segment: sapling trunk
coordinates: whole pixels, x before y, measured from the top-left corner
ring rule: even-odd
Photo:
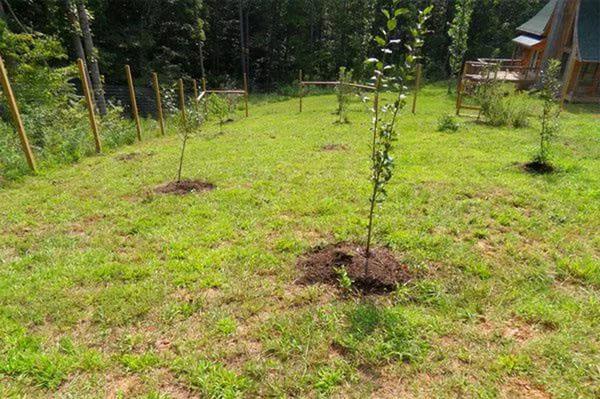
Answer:
[[[178,172],[177,177],[177,183],[181,182],[182,171],[186,146],[188,138],[188,135],[186,134],[182,141],[182,147],[180,156]]]
[[[413,42],[407,45],[409,52],[405,59],[404,66],[400,68],[396,65],[386,63],[386,56],[393,53],[393,47],[401,42],[399,40],[391,39],[391,35],[396,29],[398,25],[397,17],[409,11],[403,8],[397,8],[399,1],[393,0],[391,9],[383,9],[382,13],[388,18],[386,29],[382,29],[384,37],[379,36],[375,37],[375,41],[383,55],[382,60],[375,58],[368,59],[366,63],[375,65],[375,89],[373,110],[372,141],[372,173],[371,178],[372,186],[367,233],[364,274],[366,279],[369,273],[369,264],[372,256],[371,249],[373,235],[375,206],[382,199],[386,196],[385,186],[392,178],[394,165],[391,153],[393,142],[397,139],[396,124],[399,112],[406,104],[406,91],[405,82],[414,69],[417,59],[415,51],[423,46],[422,36],[425,32],[424,25],[432,10],[431,6],[420,12],[416,26],[413,30]],[[392,87],[398,94],[397,99],[382,106],[380,105],[381,93],[383,87]]]

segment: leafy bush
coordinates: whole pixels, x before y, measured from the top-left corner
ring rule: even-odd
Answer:
[[[228,117],[230,112],[228,103],[223,98],[215,94],[211,94],[208,99],[207,102],[209,114],[216,117],[219,121],[219,127],[221,134],[223,131],[223,125],[226,121]]]
[[[454,132],[458,131],[460,127],[460,125],[453,116],[449,115],[443,115],[438,121],[438,126],[437,130],[441,132],[449,131]]]
[[[345,67],[341,67],[339,71],[339,80],[340,84],[336,88],[336,94],[338,102],[338,108],[336,114],[339,116],[338,123],[348,123],[348,118],[347,114],[348,110],[348,106],[350,101],[350,96],[352,93],[352,87],[347,84],[352,83],[352,71],[348,71]]]
[[[56,68],[49,66],[67,59],[64,50],[56,39],[38,33],[32,34],[16,34],[8,30],[4,22],[0,20],[0,49],[6,62],[12,86],[15,92],[27,134],[39,164],[47,166],[76,162],[85,156],[94,153],[94,145],[84,101],[76,93],[75,87],[70,81],[77,77],[75,66]],[[0,181],[15,179],[28,172],[17,135],[11,123],[6,120],[0,122]],[[101,138],[105,148],[113,148],[125,144],[132,144],[136,138],[133,123],[122,117],[123,110],[118,107],[111,107],[107,115],[99,122]],[[6,110],[6,98],[0,90],[0,104]]]

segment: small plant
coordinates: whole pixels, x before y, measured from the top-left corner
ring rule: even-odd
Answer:
[[[381,9],[387,20],[386,29],[381,29],[382,35],[374,37],[376,44],[382,54],[381,59],[375,58],[368,59],[366,63],[374,66],[374,74],[373,78],[375,85],[374,104],[371,110],[372,116],[371,177],[372,189],[369,202],[370,202],[365,253],[366,260],[364,274],[368,276],[375,209],[376,205],[382,203],[386,196],[386,185],[393,177],[394,161],[391,155],[392,147],[397,138],[397,121],[400,111],[406,106],[406,94],[408,90],[405,83],[414,71],[417,60],[416,53],[423,45],[423,37],[426,32],[425,23],[429,17],[433,7],[430,6],[419,12],[417,24],[410,31],[412,35],[412,43],[406,45],[408,52],[405,56],[403,64],[392,64],[387,60],[392,59],[393,50],[400,41],[392,38],[398,26],[398,17],[407,13],[407,9],[399,7],[399,0],[392,0],[389,9]],[[383,89],[395,91],[397,97],[391,102],[383,103],[382,93]]]
[[[223,134],[223,126],[229,117],[230,109],[228,102],[221,97],[215,94],[211,94],[207,100],[208,110],[211,116],[215,116],[219,121],[219,132]]]
[[[182,172],[186,147],[188,142],[195,134],[199,133],[206,119],[206,115],[203,109],[197,101],[193,100],[185,107],[186,111],[181,113],[181,119],[178,126],[177,132],[181,141],[181,149],[177,174],[176,182],[181,184],[182,178]]]
[[[338,278],[338,282],[341,288],[346,292],[350,292],[352,289],[353,282],[352,280],[349,276],[347,271],[345,267],[342,266],[335,269]]]
[[[438,121],[438,126],[437,130],[440,132],[444,132],[448,131],[455,132],[460,128],[460,125],[453,116],[449,115],[443,115]]]
[[[339,78],[338,76],[339,83],[336,87],[336,94],[338,102],[338,108],[336,113],[339,117],[337,123],[343,124],[344,123],[348,123],[348,106],[350,101],[350,97],[352,93],[352,86],[348,85],[352,82],[352,71],[348,71],[345,67],[341,67],[339,71]]]
[[[547,68],[542,72],[542,85],[540,95],[543,102],[541,119],[540,140],[540,145],[539,150],[533,161],[541,166],[550,167],[551,146],[551,142],[560,130],[559,119],[561,111],[561,107],[557,99],[561,85],[559,78],[561,63],[556,60],[551,60],[548,64]]]

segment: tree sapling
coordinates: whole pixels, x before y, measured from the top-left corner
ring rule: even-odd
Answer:
[[[393,63],[394,49],[401,41],[393,38],[398,26],[398,17],[407,13],[407,9],[399,7],[399,0],[392,0],[391,7],[381,10],[387,20],[386,29],[381,29],[382,35],[374,37],[376,44],[382,54],[380,58],[370,58],[365,62],[374,67],[374,74],[373,79],[375,84],[374,103],[371,112],[373,116],[371,131],[372,135],[371,176],[372,189],[370,197],[370,203],[365,254],[366,259],[364,270],[365,277],[368,276],[371,253],[373,226],[376,205],[382,203],[386,196],[386,185],[393,176],[394,161],[391,155],[392,146],[397,138],[397,121],[399,113],[406,106],[406,96],[408,89],[405,84],[407,80],[414,71],[417,60],[415,54],[423,45],[423,37],[426,32],[425,23],[429,17],[433,7],[430,6],[419,12],[417,24],[410,30],[412,37],[412,43],[406,45],[407,51],[403,63]],[[382,97],[383,90],[389,90],[395,92],[395,100],[386,102]]]
[[[350,97],[352,93],[352,86],[348,85],[352,82],[352,77],[353,73],[346,68],[342,66],[339,71],[339,83],[336,87],[336,94],[338,102],[338,108],[336,113],[339,117],[337,123],[343,124],[344,123],[348,123],[348,106],[350,101]]]
[[[448,31],[451,42],[449,49],[450,56],[449,61],[451,72],[451,78],[448,85],[448,95],[452,90],[452,84],[457,79],[460,74],[465,55],[468,49],[468,34],[471,22],[473,11],[473,0],[457,0],[455,6],[455,15]]]

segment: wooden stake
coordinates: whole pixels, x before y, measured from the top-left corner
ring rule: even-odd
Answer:
[[[198,91],[198,87],[197,80],[195,79],[193,79],[193,85],[194,99],[197,104],[198,100],[199,94]]]
[[[417,99],[420,88],[421,82],[422,69],[422,65],[418,63],[417,67],[416,76],[416,82],[414,90],[414,96],[413,100],[412,113],[414,114],[416,113]]]
[[[299,72],[299,110],[301,114],[303,110],[303,84],[302,86],[303,80],[303,74],[301,69]]]
[[[248,99],[249,95],[248,90],[248,78],[246,73],[244,73],[244,92],[245,110],[245,114],[246,118],[249,117]]]
[[[203,92],[206,92],[207,88],[206,80],[204,77],[202,80],[202,88]]]
[[[179,87],[179,102],[182,119],[183,123],[186,123],[185,101],[184,85],[183,80],[184,79],[179,79],[178,83]]]
[[[141,125],[139,117],[136,97],[131,70],[130,65],[125,65],[126,74],[129,88],[132,115],[135,121],[136,125],[137,135],[138,141],[142,142],[141,129]]]
[[[462,93],[464,85],[464,83],[463,83],[467,67],[467,63],[463,65],[463,70],[460,77],[458,84],[457,91],[456,112],[456,116],[460,116],[460,111],[462,104]]]
[[[28,164],[31,170],[35,173],[36,171],[36,162],[28,140],[20,113],[18,107],[8,76],[2,57],[0,55],[0,78],[2,87],[8,101],[8,103],[13,120],[20,138],[22,148]]]
[[[157,74],[153,72],[152,75],[152,79],[155,93],[157,110],[159,126],[160,127],[161,135],[163,136],[165,135],[165,131],[163,113],[162,103],[161,99],[160,88]]]
[[[96,153],[102,153],[102,148],[99,135],[99,131],[95,115],[94,104],[92,100],[90,89],[86,75],[85,65],[82,59],[78,59],[78,66],[83,89],[86,100],[88,111],[89,120],[93,135],[95,143]]]

